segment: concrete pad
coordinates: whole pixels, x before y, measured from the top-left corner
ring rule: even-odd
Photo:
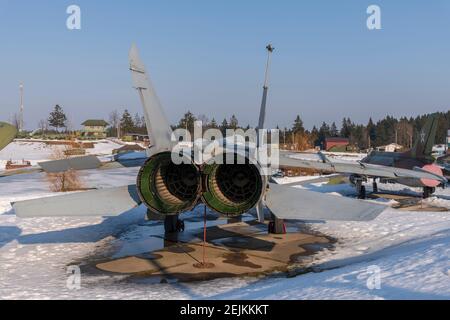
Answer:
[[[174,242],[170,246],[147,253],[104,262],[97,264],[97,268],[103,271],[121,274],[149,277],[157,277],[165,279],[175,279],[179,281],[187,281],[208,280],[217,278],[265,274],[275,271],[286,271],[290,264],[298,262],[297,258],[307,255],[311,255],[330,244],[330,240],[325,237],[300,233],[289,233],[285,235],[273,235],[265,233],[266,226],[262,224],[254,225],[242,222],[208,228],[207,232],[210,236],[205,248],[206,256],[206,262],[214,264],[211,269],[202,269],[194,266],[203,261],[203,245],[195,237],[192,242]],[[192,233],[199,236],[199,229]]]

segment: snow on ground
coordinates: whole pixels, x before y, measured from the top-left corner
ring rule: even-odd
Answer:
[[[64,150],[66,146],[61,146],[49,145],[43,142],[38,142],[30,140],[28,141],[21,140],[19,141],[14,141],[2,150],[0,150],[0,171],[4,168],[6,161],[10,160],[17,161],[26,160],[30,161],[32,165],[36,165],[39,162],[51,160],[54,154],[56,149]],[[86,149],[88,155],[98,155],[100,156],[111,155],[112,151],[113,150],[121,147],[121,145],[109,140],[102,140],[98,141],[94,141],[94,149]]]
[[[118,240],[132,247],[147,239],[149,234],[160,234],[164,227],[159,223],[148,223],[143,220],[145,210],[142,206],[115,218],[60,218],[20,219],[15,216],[8,202],[54,195],[49,190],[43,172],[26,175],[19,175],[0,179],[0,299],[215,299],[450,299],[450,212],[414,212],[400,211],[389,208],[372,222],[341,222],[311,223],[304,226],[338,239],[335,247],[324,250],[310,258],[311,272],[290,279],[278,274],[266,277],[243,277],[193,283],[151,283],[144,279],[127,281],[124,276],[99,273],[82,275],[81,290],[70,290],[67,286],[67,266],[84,261],[93,255],[107,252]],[[105,187],[125,185],[135,182],[136,168],[109,170],[93,170],[82,173],[85,187]],[[354,196],[354,190],[349,184],[331,185],[313,181],[309,183],[301,180],[301,188],[344,196]],[[450,190],[440,190],[427,202],[450,208]],[[380,189],[413,193],[418,192],[398,185],[380,185]],[[380,289],[370,290],[367,285],[368,280],[377,278],[379,273]],[[201,208],[197,208],[190,215],[200,214]],[[187,228],[195,228],[199,225],[194,223]]]
[[[279,177],[273,178],[274,181],[279,184],[293,184],[303,182],[307,182],[307,181],[319,179],[324,178],[328,178],[332,176],[338,176],[336,175],[318,175],[316,176],[302,176],[286,177],[288,176],[283,177]]]
[[[118,149],[123,146],[122,145],[117,143],[110,140],[102,140],[94,142],[94,149],[86,149],[88,155],[89,154],[98,155],[98,156],[111,155],[111,154],[114,149]]]
[[[340,153],[322,152],[323,154],[331,160],[335,162],[360,161],[366,157],[367,157],[367,153]],[[321,159],[317,153],[304,152],[300,152],[298,153],[294,153],[289,156],[296,159],[309,160],[321,161]]]

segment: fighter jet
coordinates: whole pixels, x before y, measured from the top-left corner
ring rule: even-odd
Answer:
[[[368,181],[368,178],[373,178],[373,191],[378,192],[377,180],[383,183],[398,183],[406,186],[423,188],[423,197],[427,198],[435,192],[436,187],[441,186],[445,188],[447,181],[440,166],[435,164],[435,160],[431,155],[435,139],[438,123],[438,114],[433,114],[428,117],[425,125],[417,136],[414,146],[411,150],[403,153],[373,151],[365,158],[357,163],[351,162],[334,162],[322,153],[318,154],[321,161],[302,160],[296,159],[297,156],[286,152],[281,155],[280,164],[292,167],[309,168],[330,172],[350,174],[350,181],[355,185],[360,199],[366,198],[366,189],[363,183]]]
[[[133,45],[129,55],[130,68],[134,87],[138,92],[144,111],[144,115],[151,144],[140,164],[140,170],[136,179],[136,184],[114,188],[101,189],[46,198],[17,202],[13,204],[17,217],[102,216],[117,216],[143,203],[150,211],[167,217],[176,216],[202,203],[214,211],[229,217],[239,216],[255,208],[259,222],[265,219],[263,209],[265,205],[278,219],[314,220],[365,221],[375,219],[386,207],[380,204],[310,191],[271,183],[269,176],[262,174],[260,162],[247,159],[248,152],[233,145],[222,150],[223,154],[216,154],[214,158],[229,156],[234,159],[245,159],[244,163],[223,164],[209,161],[197,163],[190,153],[182,153],[185,163],[179,164],[174,163],[172,155],[180,156],[179,152],[173,149],[172,130],[143,63],[140,58],[137,47]],[[68,166],[67,160],[53,163],[48,169]],[[261,108],[259,126],[264,126],[265,108]]]
[[[0,150],[1,150],[6,147],[9,143],[11,143],[16,136],[17,134],[17,128],[10,124],[4,122],[0,122]]]

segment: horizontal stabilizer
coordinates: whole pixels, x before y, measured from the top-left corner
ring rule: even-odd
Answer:
[[[67,194],[59,196],[42,198],[17,202],[12,204],[16,214],[19,218],[44,217],[72,217],[95,216],[117,216],[137,206],[141,203],[135,185],[121,187],[102,189],[76,193]]]
[[[266,205],[278,218],[282,219],[305,220],[319,220],[342,221],[369,221],[374,219],[387,208],[386,206],[370,202],[315,192],[283,185],[270,184],[270,189],[266,198]]]
[[[72,170],[81,170],[96,169],[100,167],[101,163],[99,159],[93,155],[89,155],[91,156],[86,156],[57,160],[38,163],[38,164],[45,172],[50,173],[58,173],[67,171]]]

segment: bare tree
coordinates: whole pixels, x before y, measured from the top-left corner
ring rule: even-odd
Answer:
[[[44,119],[41,119],[38,123],[38,127],[41,132],[41,134],[46,134],[46,133],[48,130],[48,121]]]
[[[202,122],[203,129],[204,128],[205,128],[209,127],[210,123],[209,118],[204,114],[200,114],[199,116],[198,114],[197,120]]]
[[[404,146],[411,148],[412,148],[412,141],[414,132],[414,128],[413,127],[407,120],[403,119],[397,124],[395,129],[396,131],[397,139],[397,143]]]
[[[73,134],[74,128],[72,121],[68,118],[67,117],[66,125],[66,129],[67,133],[71,134],[72,132]]]
[[[112,128],[112,134],[117,136],[119,139],[119,134],[118,129],[120,122],[120,116],[118,111],[116,110],[115,110],[111,112],[109,116],[109,122]]]
[[[79,171],[73,170],[69,170],[64,172],[56,173],[47,173],[47,179],[50,185],[50,190],[54,192],[65,192],[83,190],[83,184],[80,175]],[[54,160],[69,159],[70,157],[68,152],[70,149],[69,145],[64,149],[59,148],[59,146],[55,146],[53,151],[52,158]]]
[[[20,128],[21,120],[20,121],[20,117],[16,112],[13,116],[12,120],[12,124],[18,129]]]

